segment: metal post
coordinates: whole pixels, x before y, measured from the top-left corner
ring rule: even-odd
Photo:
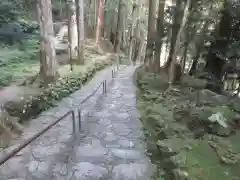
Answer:
[[[114,70],[112,68],[112,79],[114,76]]]
[[[76,120],[75,122],[76,118],[75,120],[75,114],[73,110],[72,112],[72,130],[74,138],[76,138]]]
[[[81,129],[81,111],[80,108],[78,112],[79,120],[79,133]]]
[[[102,82],[103,88],[103,95],[105,92],[105,81]]]
[[[104,85],[105,83],[105,93],[107,93],[107,82],[106,79]]]

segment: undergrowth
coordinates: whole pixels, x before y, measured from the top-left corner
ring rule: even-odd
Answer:
[[[0,51],[0,75],[1,73],[0,80],[0,87],[3,86],[7,86],[11,84],[12,83],[20,84],[24,81],[23,80],[34,75],[35,74],[39,71],[39,62],[37,57],[37,53],[39,48],[38,43],[35,38],[27,40],[21,45],[25,47],[22,51],[20,45],[10,46],[6,46],[2,45]]]
[[[113,63],[108,59],[104,60],[93,61],[95,62],[90,61],[83,66],[75,66],[74,71],[66,74],[57,80],[57,82],[51,84],[46,88],[39,94],[35,96],[32,96],[24,98],[19,102],[10,102],[5,105],[6,109],[7,109],[11,116],[19,117],[21,121],[23,121],[36,116],[41,112],[55,106],[58,101],[74,92],[82,87],[82,85],[88,81],[96,72]],[[60,74],[64,74],[67,67],[69,72],[69,65],[60,69]]]
[[[153,163],[156,167],[156,171],[151,179],[156,180],[240,180],[239,170],[240,166],[240,142],[239,144],[240,133],[234,125],[233,130],[231,124],[238,113],[234,111],[230,105],[232,101],[225,98],[225,96],[212,94],[213,96],[207,97],[201,96],[200,100],[196,100],[195,93],[198,92],[202,95],[211,93],[203,88],[202,83],[196,79],[190,83],[190,79],[178,86],[176,86],[177,90],[169,93],[163,93],[167,85],[166,78],[164,74],[157,75],[149,74],[141,69],[138,69],[135,76],[138,88],[137,95],[137,106],[140,111],[141,120],[144,126],[145,138],[147,146],[147,153]],[[216,123],[209,123],[208,117],[219,111],[227,118],[228,128],[219,128]],[[233,102],[238,102],[235,98]],[[218,129],[213,128],[218,127]]]

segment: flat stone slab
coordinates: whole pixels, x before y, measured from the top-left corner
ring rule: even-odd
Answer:
[[[141,159],[142,155],[139,151],[126,149],[111,149],[111,153],[114,154],[112,155],[118,158],[126,159],[130,160]]]
[[[100,158],[107,154],[108,150],[107,148],[103,148],[102,146],[93,146],[87,145],[85,146],[81,147],[83,146],[78,147],[76,151],[77,157],[79,156],[80,157],[93,157],[97,158],[96,157]]]
[[[149,173],[148,168],[146,164],[141,164],[134,163],[130,164],[121,164],[114,167],[113,172],[113,179],[116,180],[137,180],[146,178],[147,179],[149,175]]]
[[[74,177],[75,179],[84,180],[100,180],[104,178],[108,172],[107,169],[104,168],[100,166],[92,164],[88,162],[82,162],[77,164],[72,168],[75,170],[74,173]]]

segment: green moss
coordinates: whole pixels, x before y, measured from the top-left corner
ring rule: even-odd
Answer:
[[[39,71],[39,62],[37,58],[38,46],[37,42],[35,39],[31,39],[27,41],[26,41],[24,45],[25,47],[26,45],[26,50],[21,50],[15,47],[1,47],[0,54],[0,75],[1,73],[0,82],[0,86],[7,86],[12,83],[14,83],[21,84],[25,78],[31,77]]]
[[[220,161],[219,156],[211,146],[210,148],[208,141],[196,140],[191,150],[181,152],[181,155],[186,157],[186,162],[185,166],[189,175],[190,179],[198,179],[207,180],[211,179],[212,180],[225,179],[229,180],[234,178],[235,177],[240,177],[239,169],[240,167],[238,164],[232,165],[225,164]]]
[[[235,180],[240,178],[240,165],[239,161],[240,149],[240,145],[239,141],[240,133],[238,130],[235,135],[225,138],[206,134],[202,139],[195,139],[192,131],[189,130],[184,122],[191,118],[195,117],[200,120],[207,120],[213,113],[221,112],[230,124],[236,113],[226,104],[219,104],[215,106],[211,106],[205,105],[201,107],[197,107],[190,104],[185,98],[188,94],[185,84],[191,84],[186,80],[184,87],[178,86],[180,93],[173,93],[163,94],[166,84],[165,78],[162,74],[158,75],[149,74],[143,71],[138,71],[135,76],[138,87],[137,96],[137,104],[144,127],[148,154],[152,162],[156,167],[156,171],[151,179],[156,180],[162,179],[169,180],[178,180],[187,173],[188,177],[181,179],[198,180]],[[189,116],[181,116],[178,111],[175,111],[175,107],[179,107],[183,110],[188,110]],[[213,148],[209,142],[213,142],[216,145],[217,149]],[[180,115],[178,121],[176,121],[176,115]],[[191,113],[197,115],[192,117]],[[216,142],[216,137],[220,140]]]

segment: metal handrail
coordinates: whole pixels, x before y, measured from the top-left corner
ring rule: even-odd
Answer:
[[[7,154],[6,156],[0,158],[0,166],[2,165],[10,159],[27,146],[32,142],[38,138],[50,129],[55,125],[66,117],[71,114],[72,116],[72,121],[73,125],[72,127],[73,135],[76,136],[76,131],[75,126],[76,128],[76,122],[74,110],[70,110],[61,117],[56,120],[42,130],[37,133],[32,137],[28,139],[17,147],[8,153]],[[80,103],[81,105],[89,99],[99,90],[102,85],[103,88],[103,94],[107,92],[106,88],[107,86],[107,81],[105,80],[103,80],[95,90]],[[78,112],[79,118],[79,130],[80,132],[81,124],[81,111],[79,108]],[[112,70],[112,79],[113,77],[114,79],[115,75],[119,69],[119,67],[117,64],[117,71]]]
[[[46,132],[55,125],[66,117],[71,114],[72,115],[73,125],[73,134],[75,134],[75,119],[74,112],[75,111],[71,110],[69,111],[61,117],[55,121],[39,132],[37,133],[32,137],[28,139],[17,147],[17,148],[14,149],[5,156],[0,159],[0,167],[3,164],[15,155],[20,151],[27,146],[33,141],[37,139],[39,137]]]
[[[103,93],[107,92],[106,91],[105,87],[106,88],[105,82],[106,84],[106,80],[103,80],[97,87],[93,92],[84,99],[82,101],[80,104],[81,105],[91,98],[94,94],[95,96],[95,93],[99,90],[102,85],[103,87]]]
[[[69,111],[61,117],[49,125],[39,132],[37,133],[32,137],[28,139],[17,147],[17,148],[14,149],[9,153],[5,156],[0,159],[0,166],[10,159],[20,151],[30,144],[32,142],[42,135],[55,125],[66,117],[70,114],[72,114],[73,131],[73,135],[76,135],[75,128],[76,124],[75,126],[76,121],[75,118],[74,110],[71,110]],[[82,104],[92,97],[99,89],[101,86],[102,84],[103,88],[103,93],[106,93],[106,80],[103,80],[95,90],[80,103]],[[79,115],[79,120],[80,118],[80,113]],[[79,121],[80,123],[80,120]]]
[[[107,81],[105,80],[103,81],[102,81],[96,89],[88,96],[81,102],[81,105],[89,99],[98,91],[102,84],[103,86],[103,94],[107,92],[106,88],[107,86]],[[78,112],[79,128],[78,130],[80,131],[81,129],[81,123],[82,125],[81,118],[81,110],[79,107]],[[117,64],[117,69],[115,72],[113,68],[111,72],[112,74],[112,78],[114,78],[116,74],[119,70],[119,66]]]

